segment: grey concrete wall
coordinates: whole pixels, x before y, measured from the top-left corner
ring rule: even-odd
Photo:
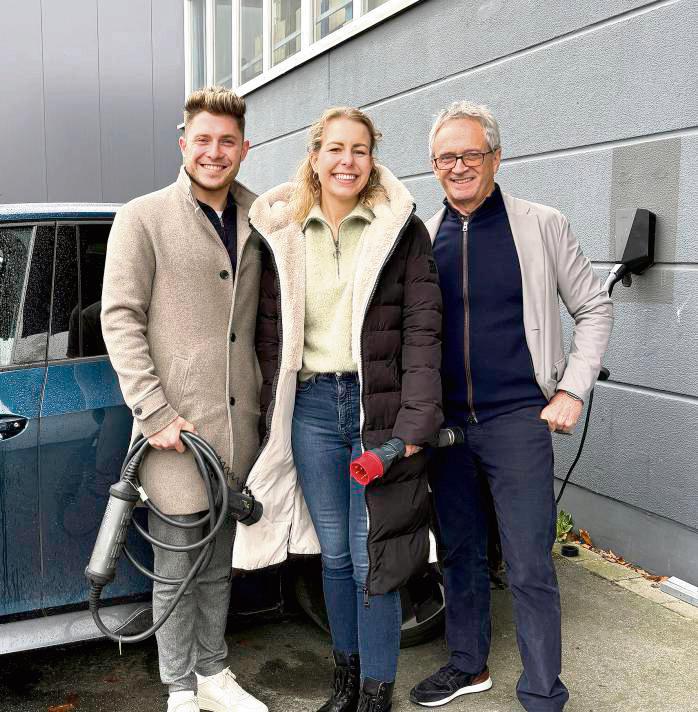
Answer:
[[[64,0],[60,2],[26,0],[20,3],[3,3],[0,31],[0,86],[4,100],[0,104],[0,125],[3,130],[2,169],[0,173],[0,203],[55,201],[124,201],[172,182],[181,163],[177,143],[184,89],[183,2],[168,0]]]
[[[649,2],[586,0],[580,2],[521,0],[426,0],[248,95],[249,134],[254,146],[241,176],[258,192],[290,177],[303,154],[306,129],[327,104],[345,103],[364,107],[376,120],[385,137],[378,157],[407,182],[416,199],[420,216],[429,217],[439,206],[442,195],[429,167],[426,138],[434,114],[449,102],[462,97],[490,104],[501,122],[505,158],[498,179],[504,189],[525,198],[556,206],[568,215],[586,253],[603,274],[615,256],[615,214],[622,207],[647,207],[658,214],[656,267],[629,288],[615,288],[616,325],[607,361],[613,380],[597,388],[595,411],[585,452],[562,506],[572,512],[578,525],[589,529],[596,542],[654,570],[698,582],[698,336],[698,77],[694,69],[698,35],[698,4],[691,0]],[[565,475],[578,444],[578,436],[556,439],[557,475]]]

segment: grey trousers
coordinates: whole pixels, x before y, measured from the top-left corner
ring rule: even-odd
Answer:
[[[169,692],[197,690],[196,673],[203,676],[214,675],[224,669],[228,650],[224,636],[229,605],[232,570],[232,547],[235,524],[229,516],[216,536],[214,552],[209,564],[192,583],[168,619],[156,634],[161,682],[169,687]],[[165,577],[185,577],[201,549],[188,552],[171,552],[154,546],[154,572]],[[149,516],[149,532],[156,538],[172,544],[189,544],[203,538],[202,528],[182,529],[165,524],[150,511]],[[153,618],[157,621],[174,597],[178,587],[154,582],[153,589]],[[179,521],[194,521],[203,515],[199,514],[171,516]]]

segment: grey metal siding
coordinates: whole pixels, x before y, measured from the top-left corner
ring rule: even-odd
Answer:
[[[525,198],[555,206],[568,216],[584,250],[602,275],[615,258],[615,218],[619,207],[646,207],[658,213],[656,266],[627,289],[619,285],[615,291],[616,325],[607,359],[613,382],[597,386],[595,410],[584,455],[562,503],[599,543],[657,571],[698,582],[698,357],[698,95],[695,54],[698,43],[698,5],[690,0],[650,2],[490,2],[426,0],[248,95],[249,134],[254,145],[241,176],[258,192],[290,177],[303,154],[307,128],[326,103],[358,105],[369,111],[385,135],[378,157],[404,180],[416,198],[419,214],[425,219],[438,209],[443,195],[428,165],[427,134],[436,111],[457,98],[489,103],[501,122],[505,155],[498,180],[505,190]],[[579,433],[573,438],[556,437],[557,475],[564,476],[578,446]],[[564,317],[567,340],[571,332],[570,318]]]
[[[168,0],[127,0],[117,3],[106,0],[64,0],[60,3],[30,0],[20,3],[7,3],[0,26],[0,83],[5,99],[0,104],[0,124],[6,137],[0,174],[0,202],[83,201],[123,201],[163,186],[175,179],[180,161],[177,139],[184,93],[183,2]]]
[[[46,200],[45,149],[41,25],[41,9],[40,0],[27,0],[22,3],[12,3],[11,21],[0,21],[0,82],[3,98],[0,102],[0,124],[3,136],[2,158],[0,162],[0,202],[9,203],[23,200],[25,195],[36,195],[38,200]],[[8,9],[3,9],[4,16]]]

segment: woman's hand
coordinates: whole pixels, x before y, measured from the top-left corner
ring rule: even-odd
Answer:
[[[414,454],[418,452],[422,449],[420,446],[407,444],[404,457],[409,457]]]

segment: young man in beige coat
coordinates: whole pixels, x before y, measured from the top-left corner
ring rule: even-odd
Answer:
[[[596,381],[612,327],[612,305],[608,295],[579,246],[566,218],[554,208],[522,200],[501,191],[494,179],[502,157],[498,123],[486,107],[458,101],[440,113],[429,136],[433,170],[446,195],[444,206],[426,225],[432,238],[443,298],[442,373],[445,422],[465,428],[466,443],[434,456],[430,478],[445,556],[446,631],[450,662],[414,687],[409,699],[428,708],[443,705],[462,695],[486,691],[492,685],[487,666],[491,635],[487,554],[487,515],[479,496],[482,483],[489,487],[494,504],[514,607],[516,630],[523,668],[517,687],[517,697],[527,712],[561,712],[569,695],[559,676],[561,669],[560,599],[551,550],[555,535],[554,469],[551,431],[571,432]],[[568,357],[563,350],[559,299],[575,321]]]
[[[108,243],[102,303],[102,325],[105,342],[125,399],[134,416],[134,435],[143,434],[157,452],[149,452],[140,471],[141,483],[151,499],[164,513],[185,523],[197,520],[209,505],[194,459],[186,453],[179,432],[198,432],[230,466],[231,486],[241,488],[259,445],[258,433],[260,376],[253,343],[261,266],[259,246],[249,230],[247,213],[255,196],[234,180],[250,146],[244,138],[245,101],[227,89],[212,87],[192,93],[184,109],[185,131],[179,142],[184,162],[175,184],[127,203],[118,211]],[[168,712],[267,712],[267,707],[242,689],[226,664],[227,650],[224,635],[229,600],[233,525],[230,520],[219,532],[211,561],[157,633],[161,680],[169,687]],[[157,538],[177,545],[202,539],[201,527],[185,529],[168,526],[150,512],[148,529]],[[184,577],[191,563],[189,554],[155,549],[155,572],[163,577]],[[153,587],[153,616],[158,619],[174,596],[176,587],[156,582]]]

